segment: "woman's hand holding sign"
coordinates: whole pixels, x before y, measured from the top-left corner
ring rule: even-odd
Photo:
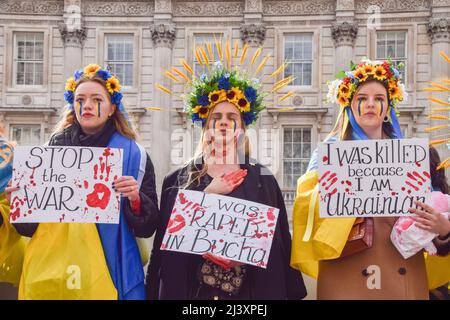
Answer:
[[[240,169],[225,175],[215,177],[209,185],[205,188],[204,192],[208,193],[212,193],[226,195],[230,193],[241,185],[247,175],[247,170]]]
[[[134,202],[138,200],[139,198],[139,188],[138,183],[133,176],[122,176],[113,182],[113,188],[114,188],[116,192],[121,193],[124,197],[128,198],[130,202]]]
[[[9,183],[8,182],[8,186],[5,190],[5,195],[8,202],[9,204],[11,201],[11,195],[12,193],[17,191],[20,190],[20,187],[12,187],[11,184],[11,179]]]
[[[422,229],[435,233],[442,237],[446,236],[450,231],[450,221],[446,217],[430,206],[423,203],[424,202],[416,201],[416,204],[420,209],[412,208],[408,211],[417,215],[416,222],[417,226]]]

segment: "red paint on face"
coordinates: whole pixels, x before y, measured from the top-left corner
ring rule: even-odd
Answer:
[[[111,192],[107,186],[101,183],[97,183],[94,185],[94,189],[92,193],[87,196],[87,204],[89,207],[96,208],[101,208],[103,211],[107,207],[110,199],[111,193]],[[103,194],[102,198],[99,197],[99,193],[103,193]]]

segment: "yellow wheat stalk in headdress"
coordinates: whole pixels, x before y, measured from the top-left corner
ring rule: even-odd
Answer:
[[[449,130],[450,126],[450,118],[449,114],[450,110],[450,102],[434,97],[427,98],[433,103],[440,106],[432,109],[430,114],[427,118],[445,122],[447,123],[433,126],[425,129],[425,132],[433,132],[441,130],[445,130],[446,133],[435,137],[440,139],[434,139],[429,142],[430,145],[438,145],[447,143],[450,143],[450,134]],[[444,79],[439,81],[440,83],[433,82],[429,88],[425,88],[424,91],[431,92],[450,92],[450,88],[445,85],[450,85],[450,79]],[[438,165],[437,170],[444,168],[448,168],[450,165],[450,158],[447,158]],[[450,63],[450,58],[442,51],[438,53],[443,57],[446,62]],[[445,114],[438,114],[443,112]]]

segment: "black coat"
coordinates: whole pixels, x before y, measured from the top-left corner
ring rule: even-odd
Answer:
[[[273,175],[261,175],[262,165],[257,164],[253,165],[241,165],[241,168],[249,170],[244,186],[247,200],[260,203],[280,209],[278,220],[273,240],[267,269],[247,265],[246,281],[248,281],[251,299],[270,299],[274,300],[295,299],[303,299],[307,294],[301,274],[290,267],[291,239],[286,210],[283,197],[277,182]],[[160,248],[175,201],[179,186],[183,186],[188,170],[186,166],[170,174],[164,179],[161,198],[160,221],[156,234],[149,267],[147,272],[146,285],[149,299],[160,299],[179,300],[192,299],[198,286],[198,282],[196,274],[199,266],[204,260],[201,256],[177,252],[161,251]]]
[[[140,214],[136,215],[131,208],[128,199],[124,199],[124,215],[128,225],[134,236],[139,237],[147,238],[152,236],[156,229],[159,214],[155,180],[154,168],[148,153],[147,158],[145,172],[142,184],[140,188],[140,202],[141,206]],[[84,136],[78,125],[71,126],[63,131],[52,136],[49,143],[50,146],[79,146],[102,147],[106,147],[113,134],[116,132],[115,126],[109,121],[99,133],[92,136]],[[13,224],[17,231],[23,236],[32,237],[38,226],[38,223],[19,223]]]

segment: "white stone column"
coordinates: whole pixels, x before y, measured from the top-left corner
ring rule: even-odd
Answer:
[[[262,7],[262,0],[246,0],[245,3],[244,22],[241,26],[240,31],[241,36],[241,40],[243,44],[247,44],[251,47],[255,48],[263,45],[266,35],[266,27],[263,22]]]
[[[354,22],[355,10],[355,5],[353,0],[336,0],[336,16],[335,21],[332,25],[331,30],[331,34],[334,42],[335,50],[335,69],[334,67],[335,74],[341,71],[349,69],[350,63],[354,57],[354,45],[358,30],[358,25]],[[333,106],[333,112],[332,110],[333,119],[332,123],[334,124],[334,122],[339,113],[339,109],[337,105]]]
[[[152,119],[152,130],[153,134],[151,150],[152,161],[155,167],[157,190],[161,189],[163,178],[171,170],[171,118],[176,112],[170,112],[172,97],[154,87],[153,101],[153,105],[163,107],[166,111],[151,113]],[[160,23],[156,22],[151,28],[151,34],[154,46],[154,63],[153,76],[154,84],[158,83],[169,89],[171,88],[171,83],[164,75],[164,70],[169,69],[172,65],[172,48],[175,37],[175,25],[167,22]]]
[[[74,71],[82,67],[82,50],[84,42],[86,38],[86,30],[83,24],[81,12],[81,0],[65,0],[64,7],[64,23],[59,23],[58,25],[64,45],[64,77],[67,78],[73,75]]]

